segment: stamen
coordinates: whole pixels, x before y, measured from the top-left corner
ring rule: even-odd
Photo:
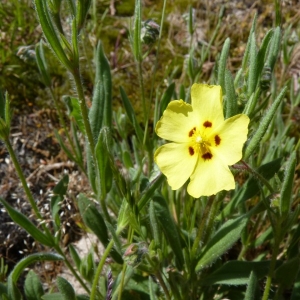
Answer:
[[[215,143],[217,147],[220,143],[221,141],[221,139],[217,134],[214,139],[215,139]]]
[[[203,124],[203,126],[207,128],[208,127],[212,127],[212,123],[209,121],[205,121]]]
[[[193,129],[189,131],[189,137],[191,137],[194,133],[196,129],[196,127],[193,128]]]
[[[203,140],[201,136],[197,136],[196,139],[197,144],[198,143],[202,143]]]
[[[207,152],[206,153],[202,155],[202,158],[205,160],[210,160],[211,159],[213,155],[211,153]]]
[[[189,153],[192,157],[194,154],[195,153],[193,148],[191,147],[189,147]]]

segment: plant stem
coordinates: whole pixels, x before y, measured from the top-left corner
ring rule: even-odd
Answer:
[[[4,141],[9,153],[14,165],[19,178],[21,181],[24,190],[31,206],[38,220],[43,220],[43,217],[39,211],[31,192],[28,186],[25,178],[20,166],[11,144],[8,138],[4,140]],[[66,264],[72,273],[77,279],[81,284],[86,291],[89,292],[89,290],[85,284],[82,280],[78,275],[70,263],[67,259],[64,253],[61,249],[59,245],[55,244],[54,247],[57,252],[64,257],[64,260]],[[42,223],[43,229],[47,234],[49,237],[53,235],[51,233],[49,230],[44,223],[43,225]]]
[[[89,121],[88,112],[88,108],[87,108],[84,96],[83,88],[80,76],[79,67],[72,72],[73,77],[75,81],[78,97],[79,102],[82,116],[85,129],[87,137],[90,147],[92,156],[95,162],[95,146],[91,129]]]
[[[43,218],[39,211],[31,192],[27,184],[26,180],[22,171],[19,163],[11,144],[9,138],[4,139],[4,141],[7,148],[15,168],[19,178],[20,179],[24,190],[31,206],[35,214],[38,219],[43,220]]]
[[[200,223],[200,225],[198,229],[197,235],[194,242],[191,252],[191,261],[193,262],[196,255],[199,244],[202,238],[205,227],[205,225],[207,221],[210,210],[214,200],[214,197],[209,197],[208,201],[206,205],[205,210],[203,214],[202,219]]]
[[[113,238],[107,246],[103,254],[96,271],[93,282],[90,296],[90,300],[94,300],[96,299],[96,295],[99,278],[106,260],[114,244]]]
[[[276,266],[277,255],[279,250],[280,240],[280,224],[275,227],[274,229],[274,233],[275,237],[274,240],[274,244],[271,262],[270,265],[269,273],[268,274],[265,288],[262,300],[268,300],[269,295],[272,281],[273,274]]]
[[[86,291],[89,295],[90,291],[89,289],[86,285],[82,279],[77,273],[70,262],[69,261],[64,253],[61,249],[59,245],[55,245],[54,247],[57,252],[64,257],[64,261],[67,266],[71,272],[75,277],[81,285]]]
[[[271,193],[274,193],[274,189],[273,188],[267,180],[261,175],[248,165],[245,161],[241,160],[242,164],[246,167],[246,171],[247,170],[260,180],[268,189]]]
[[[171,300],[171,298],[168,290],[162,277],[160,271],[157,271],[155,274],[155,275],[157,278],[160,284],[161,285],[166,296],[166,298],[167,300]]]
[[[122,298],[122,293],[125,279],[125,275],[127,266],[126,264],[123,264],[122,275],[120,285],[118,296],[118,300],[121,300]]]

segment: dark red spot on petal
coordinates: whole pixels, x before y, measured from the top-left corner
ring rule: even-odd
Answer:
[[[221,139],[217,134],[214,139],[215,139],[215,143],[217,147],[220,143],[221,141]]]
[[[193,129],[189,131],[189,137],[191,137],[196,129],[196,127],[193,128]]]
[[[211,159],[213,155],[211,153],[207,152],[206,153],[202,155],[202,158],[205,160],[210,160]]]
[[[203,124],[204,127],[209,128],[207,127],[212,127],[212,123],[209,121],[205,121]]]
[[[189,153],[192,157],[194,154],[194,149],[191,147],[189,147]]]

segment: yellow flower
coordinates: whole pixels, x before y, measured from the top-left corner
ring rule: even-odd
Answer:
[[[182,100],[175,100],[170,102],[162,117],[158,122],[156,126],[156,132],[159,137],[173,142],[164,145],[157,149],[154,155],[155,162],[166,177],[170,186],[174,190],[178,189],[190,178],[187,190],[190,195],[196,198],[203,196],[213,195],[222,190],[230,190],[235,188],[235,183],[234,178],[228,166],[232,165],[239,161],[242,157],[242,149],[247,137],[249,120],[248,116],[242,114],[236,115],[228,119],[224,120],[222,100],[222,91],[220,86],[213,86],[202,84],[194,84],[191,89],[191,105],[186,103]]]

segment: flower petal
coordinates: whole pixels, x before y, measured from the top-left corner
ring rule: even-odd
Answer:
[[[169,184],[173,190],[180,188],[187,180],[193,172],[197,162],[198,155],[195,153],[189,153],[189,145],[186,143],[179,144],[175,143],[169,143],[162,146],[155,151],[154,158],[156,163],[162,172],[167,178]]]
[[[188,142],[189,138],[189,133],[192,129],[198,125],[198,121],[191,105],[186,103],[182,100],[175,100],[170,102],[168,106],[164,112],[162,118],[158,121],[155,129],[158,136],[164,139],[175,142],[181,143]]]
[[[237,162],[242,158],[242,152],[243,146],[246,140],[247,140],[248,126],[250,120],[249,117],[243,114],[239,114],[225,120],[225,122],[216,129],[215,133],[214,138],[218,137],[220,140],[218,145],[214,144],[211,148],[212,153],[222,160],[226,165],[232,165]]]
[[[211,122],[213,128],[214,128],[224,121],[223,109],[222,100],[222,91],[221,86],[210,85],[202,84],[194,84],[191,88],[191,99],[192,99],[191,103],[194,110],[197,114],[200,119],[201,124],[207,122]]]
[[[187,188],[188,193],[195,198],[202,196],[208,196],[213,195],[223,190],[230,190],[235,188],[235,183],[234,178],[231,172],[226,164],[222,163],[223,162],[213,155],[213,159],[204,161],[199,159],[195,170],[191,176],[189,184]]]

